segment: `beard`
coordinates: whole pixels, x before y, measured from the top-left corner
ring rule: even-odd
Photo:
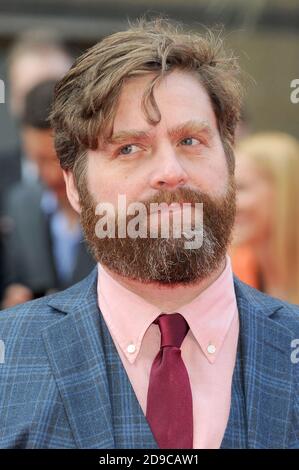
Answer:
[[[143,202],[149,216],[151,203],[191,203],[191,207],[195,207],[196,203],[203,203],[202,245],[198,248],[189,249],[185,247],[185,237],[174,238],[172,232],[168,238],[151,238],[148,230],[146,238],[117,238],[99,238],[96,234],[96,226],[98,219],[96,212],[96,203],[89,192],[86,183],[80,188],[81,222],[86,240],[96,261],[121,276],[144,283],[156,283],[165,285],[188,284],[196,283],[206,278],[218,268],[223,260],[230,242],[236,209],[236,195],[234,179],[231,174],[225,195],[219,198],[213,198],[208,194],[184,188],[179,188],[174,192],[162,190],[151,199]],[[118,234],[118,217],[115,217],[115,233]],[[126,227],[132,216],[125,215]]]

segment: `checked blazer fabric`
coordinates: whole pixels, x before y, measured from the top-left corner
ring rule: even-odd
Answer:
[[[0,312],[0,337],[5,347],[4,362],[0,364],[0,448],[137,448],[154,449],[158,447],[136,397],[97,304],[97,268],[87,278],[65,291]],[[235,278],[235,289],[240,319],[240,332],[236,362],[233,375],[230,415],[221,448],[299,448],[299,365],[291,361],[292,341],[299,338],[299,307],[274,299],[251,288]]]

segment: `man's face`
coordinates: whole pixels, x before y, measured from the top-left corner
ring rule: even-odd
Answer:
[[[195,77],[190,74],[175,71],[169,75],[155,89],[155,99],[161,114],[161,121],[155,126],[149,125],[141,108],[141,102],[144,90],[153,76],[144,76],[128,80],[124,86],[120,98],[113,129],[113,136],[127,134],[121,142],[109,145],[102,150],[88,152],[88,187],[96,202],[107,201],[117,204],[118,193],[125,193],[128,201],[142,201],[152,197],[161,189],[174,191],[181,187],[187,187],[196,191],[200,190],[214,197],[221,197],[226,193],[228,182],[228,169],[224,152],[217,128],[216,119],[208,95]],[[148,133],[148,136],[135,136],[140,132]],[[192,141],[183,140],[192,137]],[[199,129],[194,129],[193,122]]]
[[[98,260],[120,274],[146,282],[155,281],[164,283],[191,282],[207,276],[223,259],[234,218],[234,190],[232,180],[229,175],[226,158],[217,127],[217,122],[208,95],[193,74],[174,71],[162,80],[154,89],[155,100],[161,115],[160,123],[153,125],[148,124],[142,108],[142,99],[145,89],[154,76],[150,75],[130,79],[123,85],[114,122],[111,142],[102,145],[95,151],[88,151],[87,164],[86,190],[81,195],[81,218],[86,235],[93,246]],[[207,221],[208,228],[206,245],[196,250],[185,250],[181,239],[139,239],[97,240],[93,237],[95,224],[98,219],[94,214],[95,204],[108,202],[117,207],[119,194],[126,195],[127,205],[134,202],[178,202],[203,202],[203,225]]]

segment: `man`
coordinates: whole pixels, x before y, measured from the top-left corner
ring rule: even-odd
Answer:
[[[6,218],[10,223],[10,229],[5,237],[6,273],[6,289],[4,293],[3,306],[8,307],[46,294],[51,290],[64,289],[84,278],[94,268],[94,263],[83,240],[78,215],[71,206],[67,198],[63,176],[54,146],[53,134],[48,117],[53,98],[55,82],[51,80],[40,83],[29,92],[26,98],[22,121],[21,137],[26,153],[38,169],[41,183],[19,183],[8,193],[5,210]]]
[[[79,59],[57,87],[52,119],[56,135],[56,147],[64,173],[69,200],[81,217],[84,230],[99,266],[90,276],[65,292],[1,313],[1,333],[5,346],[5,362],[1,367],[1,446],[36,448],[240,448],[299,447],[298,371],[291,344],[299,335],[298,308],[262,294],[233,278],[229,259],[226,255],[235,213],[233,139],[240,106],[240,90],[234,58],[227,59],[219,43],[210,36],[180,33],[164,21],[139,25],[106,38]],[[184,245],[199,235],[199,246]],[[161,231],[171,224],[167,238]],[[183,223],[180,237],[176,231],[183,219]],[[203,224],[199,215],[203,205]]]

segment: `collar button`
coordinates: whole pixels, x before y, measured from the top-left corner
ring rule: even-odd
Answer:
[[[133,354],[136,350],[136,346],[133,344],[129,344],[127,347],[127,352],[131,354]]]
[[[216,352],[216,348],[213,344],[209,344],[209,346],[207,348],[207,352],[210,354],[214,354]]]

